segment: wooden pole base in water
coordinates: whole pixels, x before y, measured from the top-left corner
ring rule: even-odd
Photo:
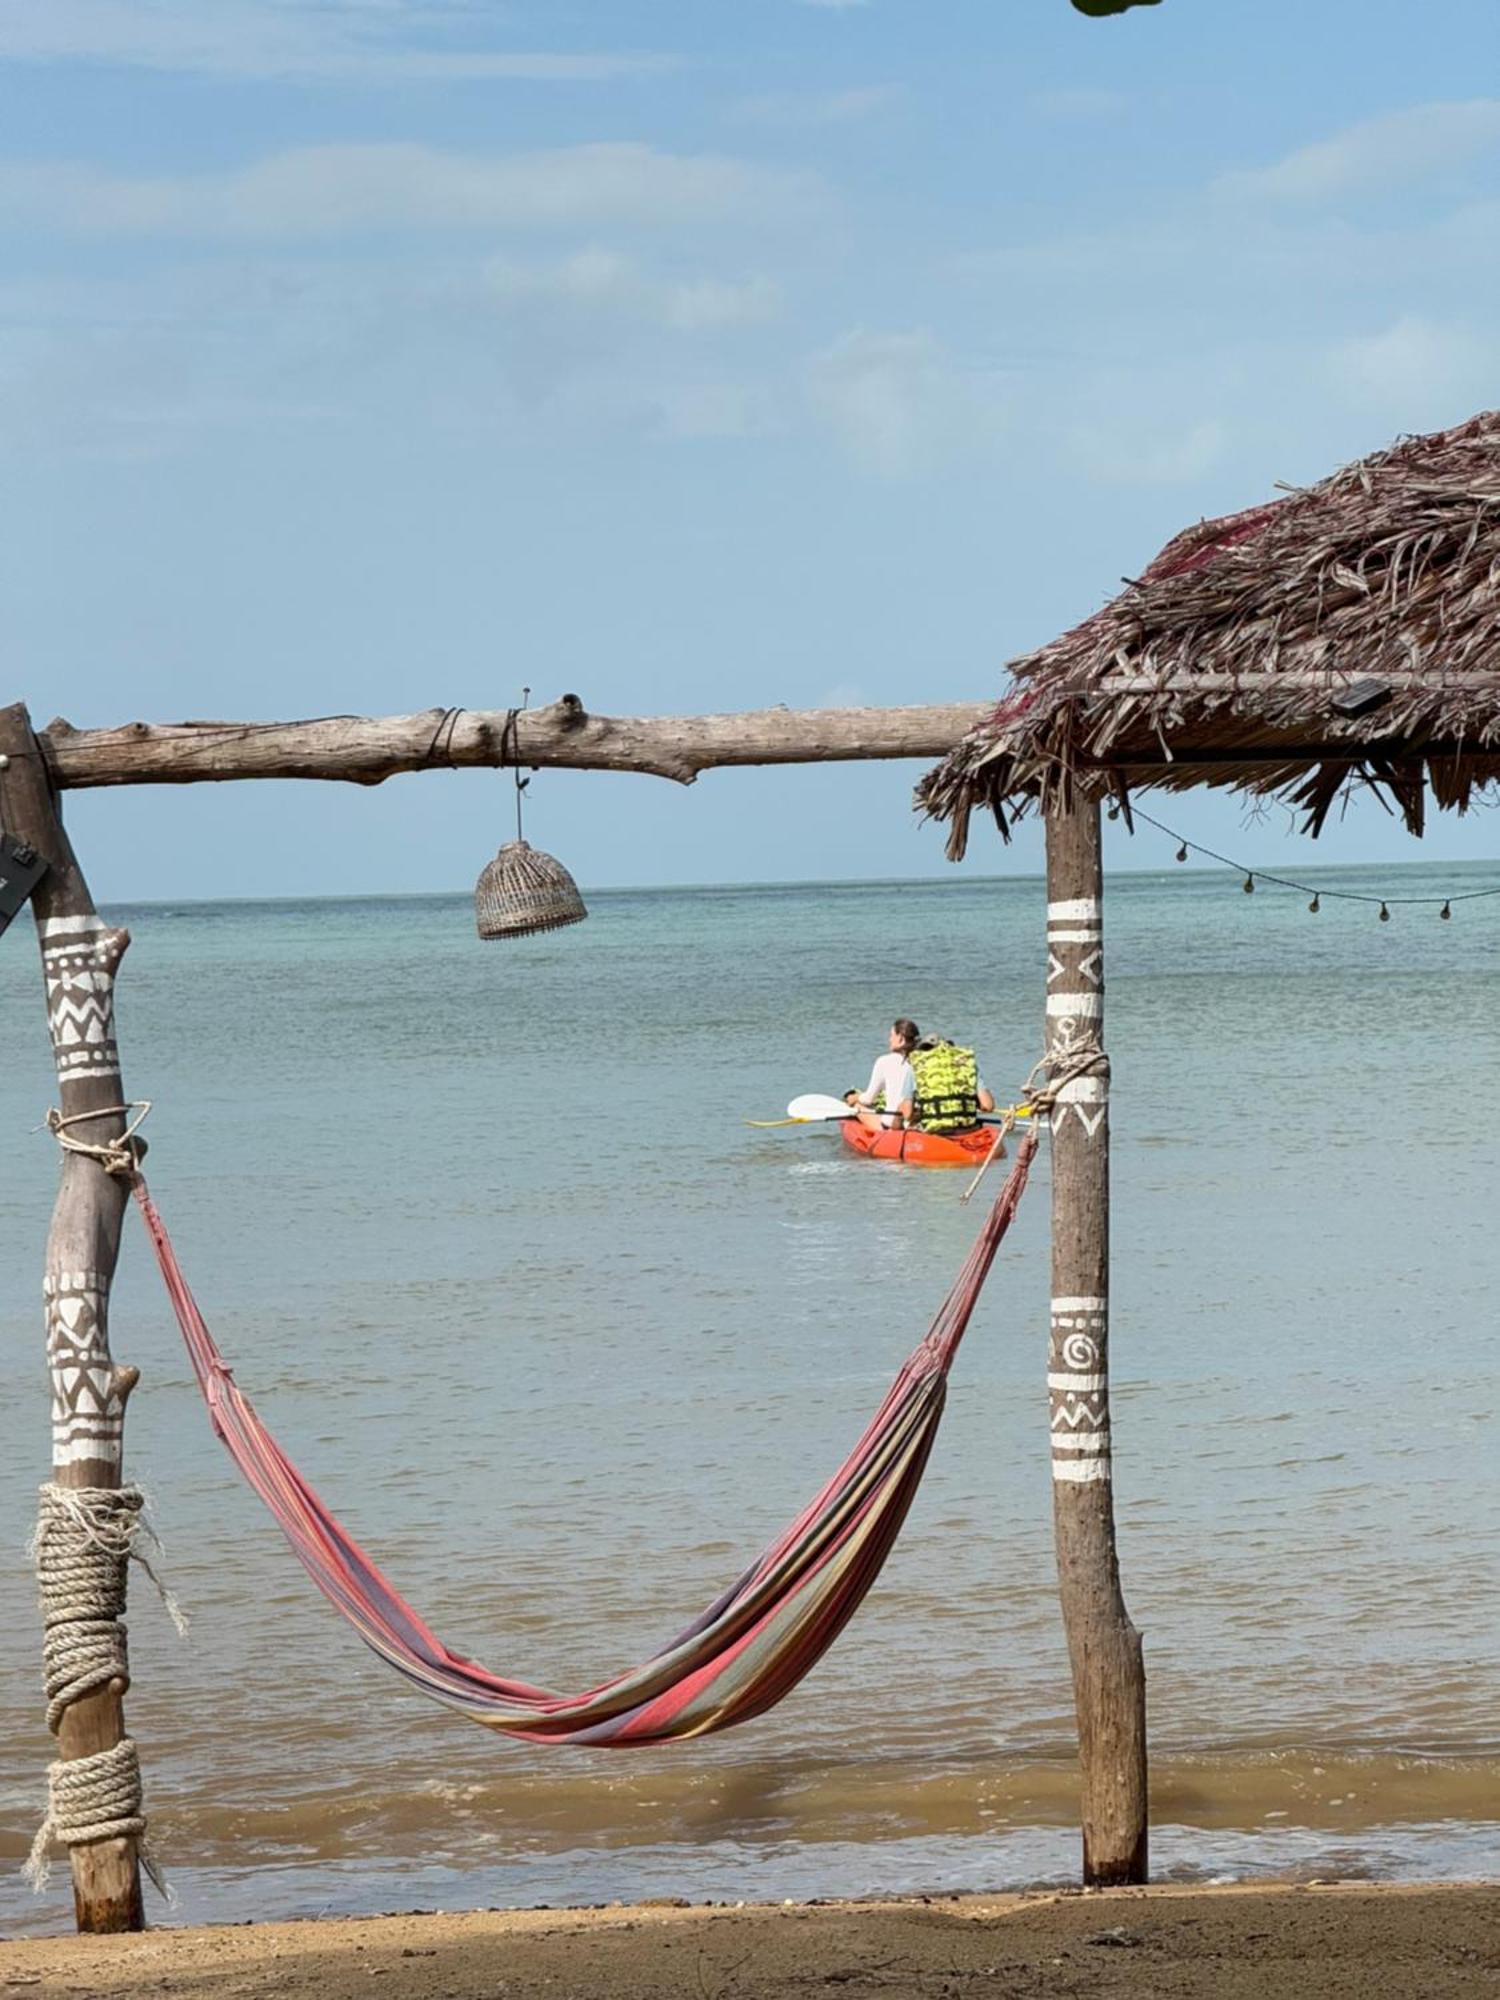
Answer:
[[[69,1128],[93,1145],[105,1145],[124,1131],[121,1082],[113,1016],[114,977],[130,937],[101,923],[57,812],[46,768],[24,705],[0,708],[0,815],[7,833],[30,844],[49,865],[32,898],[42,957],[62,1116],[108,1112]],[[66,1151],[47,1245],[44,1289],[53,1402],[53,1483],[71,1489],[120,1489],[124,1405],[139,1371],[114,1365],[108,1345],[108,1306],[127,1194],[126,1182],[90,1157]],[[69,1846],[77,1926],[80,1932],[138,1931],[144,1927],[137,1837],[128,1835]],[[127,1682],[119,1677],[71,1702],[57,1722],[58,1754],[64,1763],[113,1749],[125,1738],[123,1698]]]
[[[1140,1636],[1129,1619],[1120,1588],[1113,1509],[1108,1367],[1109,1215],[1109,1070],[1103,1047],[1102,856],[1099,805],[1081,800],[1046,821],[1048,920],[1047,1047],[1053,1075],[1065,1075],[1051,1113],[1052,1215],[1052,1298],[1048,1370],[1055,1536],[1061,1600],[1070,1655],[1082,1770],[1083,1881],[1086,1887],[1144,1883],[1148,1868],[1145,1678]]]

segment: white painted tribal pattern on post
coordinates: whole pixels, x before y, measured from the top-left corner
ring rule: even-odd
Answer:
[[[53,1467],[90,1459],[118,1465],[122,1449],[123,1406],[115,1385],[115,1374],[108,1347],[104,1290],[99,1273],[91,1270],[50,1273],[43,1282],[49,1363],[53,1392]]]
[[[59,1083],[89,1076],[117,1078],[119,1070],[113,1003],[115,974],[121,953],[120,933],[108,929],[97,916],[45,919],[40,926],[49,1022]]]
[[[1110,1480],[1111,1470],[1107,1364],[1107,1300],[1094,1297],[1059,1297],[1052,1299],[1048,1378],[1053,1479],[1073,1483]]]
[[[1098,901],[1093,897],[1051,901],[1048,905],[1047,1015],[1049,1056],[1057,1061],[1098,1047],[1103,1008],[1103,956],[1101,915]],[[1060,1085],[1050,1117],[1054,1133],[1071,1115],[1077,1118],[1091,1139],[1098,1138],[1108,1116],[1108,1076],[1103,1072],[1074,1077]]]

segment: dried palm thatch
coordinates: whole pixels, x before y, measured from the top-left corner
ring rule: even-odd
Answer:
[[[1177,791],[1205,783],[1287,800],[1316,835],[1335,803],[1357,785],[1374,786],[1420,834],[1427,788],[1437,806],[1463,810],[1500,777],[1500,412],[1487,412],[1452,430],[1405,440],[1282,500],[1191,528],[1171,541],[1139,580],[1079,627],[1010,666],[1014,684],[990,720],[966,737],[918,788],[917,803],[928,815],[951,822],[950,857],[963,855],[971,811],[988,805],[1004,834],[1026,810],[1148,785]]]

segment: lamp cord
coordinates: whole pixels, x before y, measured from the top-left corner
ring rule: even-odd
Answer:
[[[1312,885],[1247,866],[1191,840],[1149,814],[1132,801],[1125,813],[1129,821],[1142,821],[1178,844],[1177,861],[1185,861],[1191,852],[1242,874],[1246,893],[1252,893],[1257,881],[1312,896],[1310,908],[1315,913],[1323,897],[1377,905],[1383,921],[1389,921],[1391,905],[1418,906],[1440,906],[1439,915],[1447,919],[1453,903],[1500,896],[1500,886],[1428,896],[1383,895],[1379,893]],[[1118,817],[1122,809],[1116,804],[1110,817]]]
[[[528,703],[531,690],[528,686],[522,688],[522,703],[508,710],[501,734],[499,768],[504,769],[509,765],[513,772],[515,791],[516,817],[516,837],[519,844],[523,839],[523,795],[531,780],[521,777],[520,765],[518,720]]]

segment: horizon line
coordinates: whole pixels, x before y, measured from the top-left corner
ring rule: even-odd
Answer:
[[[826,877],[600,885],[579,884],[581,893],[598,897],[641,895],[680,895],[826,889],[885,889],[905,887],[971,888],[1045,883],[1045,872],[1041,869],[989,875]],[[186,906],[342,903],[472,899],[472,888],[334,891],[293,894],[266,892],[245,895],[103,896],[101,905],[145,910]],[[1445,871],[1464,872],[1500,867],[1500,861],[1478,859],[1435,861],[1341,863],[1318,865],[1304,872],[1324,876]],[[1192,862],[1138,869],[1106,869],[1106,880],[1225,876],[1234,879],[1242,872],[1241,867]],[[1269,878],[1277,871],[1246,865],[1248,872]]]

